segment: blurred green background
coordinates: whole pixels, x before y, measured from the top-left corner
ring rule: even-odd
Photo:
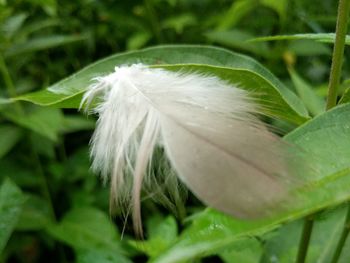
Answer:
[[[252,56],[268,68],[303,99],[308,100],[308,95],[299,87],[310,86],[318,97],[309,111],[316,116],[323,106],[329,72],[332,47],[328,44],[305,39],[264,42],[247,42],[247,40],[263,36],[305,33],[335,32],[337,1],[327,0],[316,1],[298,0],[176,0],[113,1],[83,0],[74,1],[42,0],[12,1],[0,0],[0,211],[0,262],[146,262],[148,257],[162,252],[186,226],[186,220],[174,216],[166,209],[147,200],[143,207],[147,242],[140,246],[135,242],[131,224],[118,217],[110,221],[108,203],[108,186],[104,186],[99,178],[89,171],[88,145],[94,126],[94,117],[87,118],[75,110],[37,107],[26,103],[7,105],[6,98],[45,88],[97,60],[112,54],[162,44],[203,44],[220,46]],[[190,195],[184,209],[187,217],[204,208],[200,203]],[[230,262],[228,254],[219,254],[211,257],[198,258],[197,262]],[[345,57],[344,72],[345,80],[342,84],[341,92],[348,87],[349,65],[347,52]],[[18,118],[14,111],[25,111],[24,117]],[[121,232],[124,238],[120,241]]]

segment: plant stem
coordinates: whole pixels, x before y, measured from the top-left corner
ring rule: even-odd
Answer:
[[[349,16],[350,6],[350,0],[339,0],[338,13],[336,31],[336,36],[335,43],[333,51],[332,63],[329,81],[329,88],[327,100],[327,104],[326,109],[328,110],[336,106],[337,100],[337,93],[341,75],[341,70],[342,66],[347,28]],[[348,210],[343,229],[341,236],[339,240],[331,262],[333,263],[337,263],[340,257],[343,247],[345,243],[350,230],[350,203],[348,206]]]
[[[338,87],[340,82],[341,70],[342,66],[345,43],[350,7],[350,0],[339,0],[337,20],[336,31],[336,35],[334,47],[333,51],[332,62],[329,81],[326,111],[336,106],[337,102]],[[296,263],[301,263],[305,262],[306,256],[314,222],[313,218],[314,215],[309,216],[311,217],[306,218],[304,223],[302,235],[299,246],[299,249]],[[337,247],[332,263],[335,263],[339,257],[347,236],[349,232],[349,224],[350,218],[347,218],[343,231],[343,233]],[[350,205],[349,210],[350,212]]]
[[[327,103],[326,109],[328,110],[336,106],[337,100],[338,87],[340,82],[341,70],[342,66],[345,41],[347,30],[348,20],[350,8],[350,0],[339,0],[338,13],[336,29],[336,35],[334,47],[333,52],[331,70],[330,74],[328,90]]]
[[[296,263],[304,263],[307,255],[308,247],[311,236],[312,230],[314,223],[313,216],[310,216],[306,218],[303,226],[302,235],[300,240],[297,258]]]
[[[350,206],[348,206],[347,216],[346,217],[342,233],[337,245],[336,249],[333,256],[331,263],[337,263],[339,259],[343,248],[346,241],[348,235],[350,231]]]

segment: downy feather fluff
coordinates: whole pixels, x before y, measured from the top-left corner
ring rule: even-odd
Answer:
[[[284,198],[294,175],[290,173],[288,148],[277,136],[270,132],[256,116],[258,108],[248,92],[237,88],[214,76],[205,76],[198,73],[173,72],[158,68],[151,68],[142,64],[116,67],[114,72],[108,75],[96,78],[85,94],[81,105],[89,108],[93,100],[97,103],[94,111],[99,116],[91,144],[92,167],[94,171],[101,173],[105,181],[110,181],[111,189],[111,207],[122,206],[131,202],[135,232],[142,233],[140,205],[142,182],[153,182],[152,176],[157,174],[149,172],[154,152],[157,148],[163,149],[167,159],[174,171],[163,176],[177,177],[205,204],[231,215],[249,218],[266,215],[269,208]]]

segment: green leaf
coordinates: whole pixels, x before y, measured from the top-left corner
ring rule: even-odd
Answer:
[[[0,254],[1,254],[10,236],[16,225],[21,212],[22,206],[25,200],[25,198],[22,193],[20,189],[13,183],[7,179],[2,184],[0,187]]]
[[[331,258],[339,239],[346,215],[347,210],[345,207],[341,207],[335,210],[326,211],[316,216],[314,224],[311,238],[308,249],[307,262],[313,262],[326,263],[331,262]],[[298,221],[292,222],[282,227],[268,239],[265,245],[265,249],[264,258],[259,262],[264,263],[270,263],[272,257],[277,258],[279,263],[289,263],[291,259],[296,259],[300,238],[304,221],[300,220]]]
[[[0,24],[0,32],[4,34],[7,38],[12,38],[21,27],[28,16],[26,13],[20,13],[9,17],[1,26]]]
[[[30,3],[40,6],[48,15],[52,16],[56,15],[57,11],[57,4],[56,0],[29,0]]]
[[[16,230],[26,231],[30,231],[43,229],[51,223],[52,223],[51,216],[50,208],[48,202],[38,196],[26,194],[27,199],[23,206],[22,210],[20,214],[19,220],[16,226]]]
[[[19,128],[15,126],[9,125],[1,125],[0,128],[0,159],[8,153],[15,145],[21,138],[22,134],[22,130]]]
[[[42,19],[39,21],[28,23],[22,27],[16,35],[16,40],[19,39],[23,39],[27,38],[32,34],[45,29],[48,28],[57,26],[61,25],[61,21],[55,18],[49,18],[47,19]]]
[[[171,216],[164,218],[158,215],[151,217],[147,222],[147,229],[148,239],[145,241],[134,241],[129,243],[137,249],[143,252],[152,258],[157,256],[167,249],[176,239],[178,230],[176,220]]]
[[[312,40],[300,40],[298,41],[293,41],[288,44],[287,49],[288,51],[293,53],[298,56],[316,56],[325,55],[330,56],[332,52],[331,53],[331,48],[324,43],[320,42],[316,42]],[[256,42],[259,43],[261,42]]]
[[[83,130],[91,130],[95,128],[95,122],[93,118],[89,119],[83,116],[79,115],[65,115],[63,121],[62,126],[59,130],[63,133],[68,133],[75,132]]]
[[[271,41],[290,40],[313,40],[326,43],[334,43],[335,41],[335,34],[333,33],[307,33],[305,34],[301,34],[283,35],[279,35],[262,37],[251,39],[250,41]],[[345,40],[346,45],[350,45],[350,35],[346,36],[346,42]]]
[[[2,105],[10,104],[11,102],[11,100],[7,98],[4,98],[0,97],[0,110]]]
[[[326,112],[301,126],[285,137],[286,140],[302,147],[306,152],[310,158],[310,162],[312,161],[317,167],[322,180],[331,179],[340,179],[335,176],[345,176],[345,181],[346,179],[347,169],[350,169],[350,164],[348,161],[350,154],[350,147],[348,147],[350,142],[350,103],[336,107],[330,111]],[[338,194],[345,194],[341,190]],[[331,196],[336,193],[333,190]]]
[[[82,207],[80,208],[74,208],[66,214],[60,223],[48,227],[48,232],[55,238],[71,246],[76,249],[93,249],[104,249],[112,252],[119,253],[123,252],[120,242],[120,237],[118,231],[105,213],[93,207]]]
[[[29,138],[32,149],[34,151],[39,155],[44,157],[44,156],[50,159],[54,159],[56,157],[55,148],[57,145],[56,141],[54,141],[50,139],[35,132],[33,132],[29,134]]]
[[[246,51],[262,56],[267,57],[272,54],[268,48],[267,44],[258,42],[254,43],[255,42],[247,42],[247,40],[252,39],[253,35],[245,31],[236,29],[234,29],[227,31],[210,31],[204,35],[211,41],[218,44],[232,48],[236,48],[241,50]]]
[[[350,102],[350,88],[347,88],[344,93],[339,102],[339,104],[347,103]]]
[[[269,219],[254,220],[250,221],[235,219],[211,209],[207,209],[195,217],[191,226],[184,232],[173,246],[156,258],[153,262],[165,262],[169,263],[215,253],[220,249],[224,249],[249,236],[258,236],[278,227],[282,223],[308,215],[330,206],[334,206],[350,199],[350,164],[349,160],[350,152],[350,104],[345,104],[323,114],[306,123],[288,135],[285,140],[303,148],[309,158],[310,166],[316,165],[318,174],[316,180],[311,184],[292,193],[299,202],[292,204],[281,214]]]
[[[282,20],[285,20],[286,18],[288,4],[288,0],[261,0],[261,4],[262,4],[276,11]]]
[[[254,60],[248,57],[222,49],[208,46],[173,46],[161,46],[138,51],[119,54],[112,56],[92,64],[79,72],[57,83],[45,90],[24,95],[14,99],[27,101],[44,106],[69,107],[77,108],[79,106],[82,94],[91,83],[92,78],[106,74],[111,73],[116,65],[135,63],[143,63],[165,68],[171,70],[186,70],[200,72],[207,74],[213,74],[245,89],[254,91],[259,94],[261,102],[265,109],[267,114],[285,119],[298,124],[303,123],[308,117],[305,109],[301,101],[274,76],[271,72]]]
[[[223,259],[225,263],[235,263],[239,262],[250,263],[255,263],[260,262],[260,259],[264,252],[263,249],[261,242],[256,239],[247,238],[235,243],[235,247],[233,248],[226,249],[218,254],[219,255],[221,259]]]
[[[154,263],[173,263],[188,260],[199,257],[215,254],[221,250],[232,248],[232,246],[241,241],[247,237],[262,234],[277,227],[276,225],[263,224],[258,222],[253,222],[237,220],[211,209],[208,209],[194,217],[191,226],[185,230],[175,244],[152,261]]]
[[[302,79],[294,69],[290,69],[289,71],[293,84],[302,100],[305,103],[306,107],[313,116],[323,113],[325,109],[325,101],[319,96],[316,93],[310,85],[303,79]]]
[[[189,26],[193,26],[196,25],[197,21],[195,16],[193,14],[189,13],[184,13],[165,19],[162,23],[162,27],[165,28],[169,28],[174,29],[177,34],[182,34],[185,28]]]
[[[217,29],[220,30],[226,30],[231,28],[235,26],[244,16],[248,14],[258,6],[258,1],[256,0],[239,0],[233,2],[230,8],[223,16],[220,20]]]
[[[132,263],[132,261],[128,259],[128,258],[115,251],[114,252],[109,250],[97,249],[86,249],[84,250],[80,249],[76,251],[77,257],[77,263],[90,263],[94,262],[103,263]]]
[[[176,237],[178,232],[177,225],[175,218],[172,216],[168,216],[164,218],[157,214],[156,215],[150,218],[147,222],[147,227],[148,235],[149,239],[155,239],[160,238],[164,241],[169,242],[173,241]]]
[[[223,16],[219,21],[219,25],[217,27],[218,30],[227,30],[236,26],[241,19],[250,13],[261,5],[268,7],[275,11],[283,22],[286,18],[287,8],[288,4],[288,0],[238,0],[233,2],[230,8]]]
[[[141,48],[144,47],[151,38],[152,36],[150,32],[144,31],[140,31],[142,32],[137,32],[129,37],[127,41],[127,50],[136,50]]]
[[[53,141],[57,141],[59,131],[62,127],[63,123],[63,116],[62,112],[58,109],[52,108],[46,108],[36,107],[35,109],[28,113],[21,115],[14,112],[3,112],[3,114],[6,118],[19,125],[23,127],[31,130],[43,136],[44,136]]]
[[[20,187],[33,188],[37,187],[41,184],[38,180],[37,175],[34,170],[27,167],[29,166],[22,165],[18,165],[18,160],[17,160],[13,158],[4,158],[0,160],[0,180],[5,178],[7,177],[11,179],[14,183]]]
[[[72,43],[81,41],[86,39],[86,36],[82,35],[71,36],[61,35],[49,35],[51,36],[40,37],[34,38],[22,43],[12,45],[11,47],[4,52],[4,56],[6,57],[10,57],[32,52],[43,50],[59,46],[70,44]]]

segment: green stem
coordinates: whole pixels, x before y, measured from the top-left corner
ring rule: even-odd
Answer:
[[[338,13],[336,29],[336,35],[334,47],[333,51],[331,71],[330,74],[328,90],[327,103],[326,109],[328,110],[336,106],[337,101],[338,89],[340,81],[341,71],[344,51],[345,41],[347,30],[348,21],[350,8],[350,0],[339,0]]]
[[[341,72],[342,65],[345,45],[345,41],[349,16],[350,8],[350,0],[339,0],[338,13],[337,23],[336,30],[336,36],[335,43],[333,51],[332,63],[330,76],[329,83],[329,88],[327,100],[327,104],[326,109],[328,110],[336,106],[337,100],[338,91],[338,87],[340,82]],[[350,230],[350,204],[348,207],[348,211],[343,228],[343,230],[339,240],[331,262],[333,263],[337,263],[339,259]]]
[[[329,81],[329,87],[328,92],[326,109],[328,110],[336,106],[337,102],[338,89],[340,80],[343,58],[347,29],[350,7],[350,0],[339,0],[338,13],[336,29],[336,35],[334,47],[333,51],[332,62]],[[296,263],[304,263],[307,255],[308,246],[310,239],[314,222],[314,215],[306,219],[303,228],[302,236],[300,241],[298,254]],[[339,256],[349,231],[348,223],[346,221],[341,239],[338,244],[337,250],[335,255],[336,261]],[[337,252],[339,254],[337,257]]]
[[[303,225],[302,235],[300,240],[297,258],[296,263],[304,263],[306,258],[309,244],[311,236],[312,230],[314,223],[313,216],[305,218],[304,227]]]
[[[343,248],[347,238],[350,231],[350,205],[348,208],[347,214],[344,225],[342,233],[337,245],[336,249],[333,256],[331,263],[337,263],[339,259]]]

